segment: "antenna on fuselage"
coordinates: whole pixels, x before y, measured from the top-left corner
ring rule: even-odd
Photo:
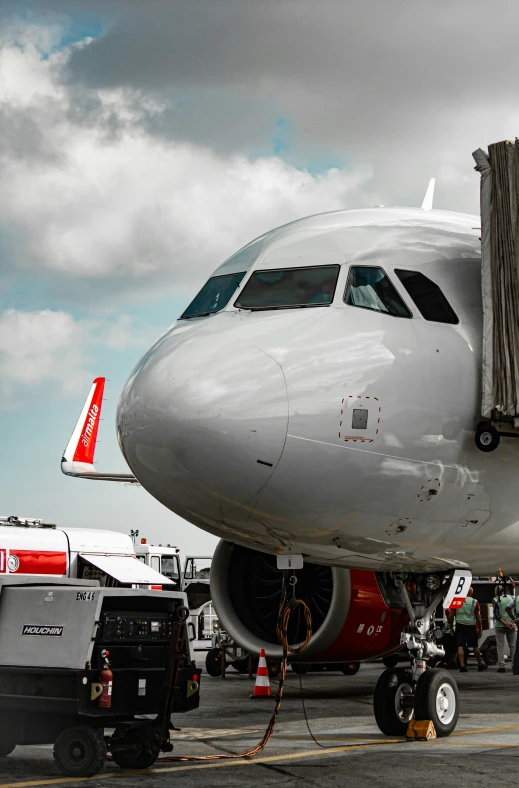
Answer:
[[[429,182],[425,196],[421,206],[421,210],[428,211],[432,210],[434,193],[435,183],[435,178],[431,178]]]

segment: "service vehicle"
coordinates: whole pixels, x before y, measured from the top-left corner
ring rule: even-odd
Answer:
[[[185,560],[183,572],[181,566],[180,549],[171,545],[161,545],[149,544],[146,538],[141,538],[140,542],[134,545],[136,557],[148,566],[166,577],[168,584],[163,586],[164,589],[175,589],[185,591],[187,598],[190,615],[188,622],[189,637],[195,652],[204,652],[211,648],[211,641],[214,628],[217,624],[217,617],[211,601],[210,580],[211,557],[188,556]]]
[[[120,532],[94,529],[60,527],[37,518],[10,516],[1,516],[0,521],[0,576],[5,575],[40,577],[64,577],[98,581],[103,586],[142,586],[159,590],[169,579],[155,569],[136,559],[134,546],[130,537]]]
[[[185,625],[188,614],[185,594],[178,591],[145,590],[138,588],[100,587],[98,581],[60,577],[27,576],[5,573],[0,578],[0,755],[9,755],[18,744],[53,744],[55,765],[66,776],[91,776],[102,770],[108,750],[115,762],[124,769],[143,769],[152,765],[160,753],[173,750],[170,740],[171,714],[193,710],[199,706],[200,671],[194,663]]]

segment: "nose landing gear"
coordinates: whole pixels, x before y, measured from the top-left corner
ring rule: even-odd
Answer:
[[[450,735],[456,727],[459,715],[459,692],[456,682],[446,670],[430,667],[428,661],[445,656],[443,648],[434,642],[434,615],[436,608],[448,592],[450,583],[446,580],[426,606],[424,600],[428,598],[424,583],[421,593],[415,594],[414,605],[410,598],[407,586],[396,574],[392,579],[395,589],[399,591],[409,614],[410,623],[401,637],[402,644],[407,646],[411,662],[411,668],[389,668],[382,673],[376,685],[374,697],[374,712],[377,723],[383,734],[404,737],[411,719],[432,721],[438,737]],[[412,582],[416,592],[417,583]]]

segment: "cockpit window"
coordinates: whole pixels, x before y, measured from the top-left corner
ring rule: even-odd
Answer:
[[[340,267],[336,265],[255,271],[244,287],[235,303],[237,307],[254,310],[306,307],[328,306],[332,303]]]
[[[221,276],[212,277],[204,286],[189,306],[181,316],[181,319],[200,317],[215,313],[224,308],[244,277],[245,272],[240,272]]]
[[[423,274],[413,271],[401,269],[395,269],[395,273],[398,277],[421,313],[425,320],[436,322],[452,324],[458,324],[459,320],[440,288],[436,284]]]
[[[344,298],[345,304],[384,313],[397,317],[406,318],[412,318],[412,314],[403,301],[382,268],[365,266],[351,266],[346,287]]]

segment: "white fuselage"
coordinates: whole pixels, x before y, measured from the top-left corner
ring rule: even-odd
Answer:
[[[290,550],[322,563],[379,570],[448,568],[467,563],[474,573],[519,572],[519,442],[504,438],[496,451],[486,454],[475,447],[474,434],[480,415],[482,309],[481,305],[479,218],[457,214],[409,209],[375,209],[332,213],[304,219],[268,233],[230,258],[213,276],[245,271],[241,283],[223,310],[204,317],[177,321],[143,357],[127,382],[119,403],[118,428],[121,447],[134,474],[151,494],[182,517],[219,537],[264,551]],[[254,271],[328,265],[341,266],[332,302],[327,306],[252,311],[233,306]],[[344,302],[344,295],[351,265],[381,267],[410,312],[410,320]],[[425,320],[393,269],[421,272],[439,286],[460,321],[456,325]]]

